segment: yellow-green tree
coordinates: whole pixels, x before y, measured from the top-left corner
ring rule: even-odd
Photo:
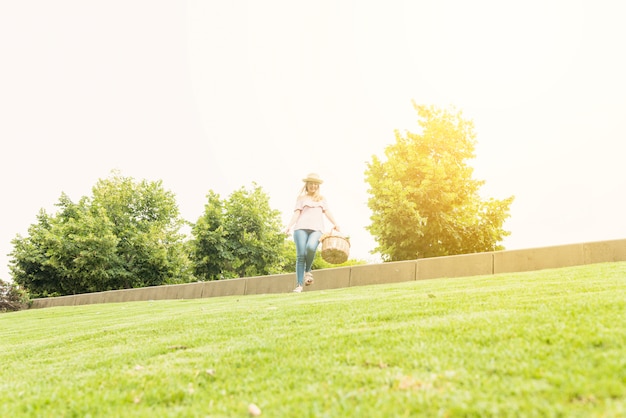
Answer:
[[[466,163],[475,157],[475,135],[473,121],[464,119],[461,111],[414,104],[418,117],[419,133],[406,132],[404,136],[395,131],[395,143],[385,148],[385,161],[374,155],[365,172],[366,180],[370,184],[368,205],[372,211],[371,222],[368,229],[378,244],[374,251],[380,253],[384,261],[391,261],[499,250],[504,248],[499,244],[510,232],[503,230],[503,223],[508,218],[513,196],[500,200],[492,199],[482,200],[478,192],[484,181],[473,179],[473,168]]]

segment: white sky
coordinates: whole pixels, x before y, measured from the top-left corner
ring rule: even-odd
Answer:
[[[410,102],[454,107],[475,122],[478,142],[475,177],[486,181],[484,198],[516,196],[506,228],[513,234],[504,241],[507,250],[626,237],[626,180],[621,167],[626,134],[625,8],[619,0],[570,1],[362,0],[168,1],[150,0],[68,1],[26,0],[0,2],[0,117],[2,200],[0,219],[0,278],[8,279],[9,242],[35,222],[40,207],[53,212],[62,191],[77,201],[114,168],[135,179],[163,180],[165,188],[174,192],[183,216],[194,223],[202,213],[209,188],[226,198],[234,189],[258,183],[270,197],[270,204],[289,218],[303,176],[314,170],[326,180],[323,189],[344,232],[352,237],[352,257],[375,260],[368,252],[376,245],[364,227],[370,223],[364,172],[367,162],[394,141],[393,130],[417,131],[416,115]]]

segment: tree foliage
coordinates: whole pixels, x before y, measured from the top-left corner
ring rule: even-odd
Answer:
[[[503,248],[498,243],[510,233],[503,230],[503,223],[509,215],[509,208],[514,198],[481,200],[478,189],[485,183],[472,178],[473,170],[466,162],[475,157],[475,136],[473,122],[463,118],[461,112],[414,104],[421,132],[417,133],[406,132],[405,136],[395,131],[395,142],[385,149],[385,162],[374,155],[366,170],[366,181],[370,184],[368,205],[372,211],[371,222],[368,229],[378,243],[375,252],[379,252],[385,261],[390,261],[498,250]]]
[[[208,192],[204,213],[192,227],[191,248],[195,277],[205,280],[217,280],[227,278],[246,277],[278,273],[282,272],[285,261],[283,256],[285,236],[281,231],[281,217],[279,211],[271,209],[268,197],[258,185],[253,184],[252,190],[248,190],[244,187],[232,193],[227,200],[222,200],[218,194],[213,191]]]
[[[185,282],[190,278],[189,261],[184,247],[183,236],[179,231],[184,221],[180,218],[174,195],[163,189],[161,182],[136,181],[116,174],[107,179],[99,180],[92,190],[93,196],[81,198],[77,204],[73,202],[63,193],[56,205],[60,210],[52,216],[42,209],[37,217],[37,222],[29,227],[27,237],[17,236],[12,242],[14,246],[10,263],[14,281],[27,289],[34,297],[72,294]]]

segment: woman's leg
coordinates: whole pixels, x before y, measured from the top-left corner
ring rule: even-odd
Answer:
[[[307,243],[309,236],[309,231],[305,230],[295,230],[293,233],[293,238],[295,243],[296,249],[296,274],[298,286],[304,286],[304,275],[306,263]]]
[[[310,272],[312,268],[312,264],[314,260],[315,255],[322,233],[321,231],[310,231],[306,243],[306,263],[304,271],[306,272]]]

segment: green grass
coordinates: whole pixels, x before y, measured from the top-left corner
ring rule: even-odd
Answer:
[[[248,417],[248,404],[255,403],[266,417],[615,417],[626,416],[626,263],[610,263],[581,267],[457,279],[446,279],[292,294],[110,304],[30,310],[0,315],[0,417]]]

